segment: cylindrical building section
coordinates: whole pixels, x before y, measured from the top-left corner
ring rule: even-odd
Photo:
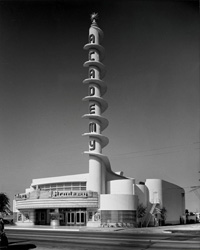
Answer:
[[[89,179],[87,183],[87,190],[95,191],[96,192],[101,193],[101,160],[98,158],[94,156],[90,155],[89,158]]]
[[[104,194],[100,196],[100,201],[101,207],[100,205],[101,215],[101,223],[104,224],[116,223],[121,225],[125,224],[130,226],[131,227],[135,226],[136,219],[137,201],[137,197],[136,195],[124,194]]]
[[[95,14],[92,19],[92,23],[89,32],[89,43],[83,47],[88,50],[88,61],[84,63],[84,67],[88,67],[88,78],[83,81],[88,84],[88,96],[84,97],[82,101],[88,101],[89,110],[87,114],[82,117],[89,119],[89,133],[84,133],[83,136],[89,136],[89,150],[85,153],[89,154],[89,176],[87,184],[87,189],[93,191],[100,193],[105,193],[105,184],[106,180],[104,174],[105,176],[105,170],[103,170],[102,159],[102,148],[108,144],[108,138],[102,135],[100,131],[103,131],[107,125],[107,119],[103,118],[102,114],[107,108],[107,102],[101,96],[106,92],[106,88],[101,78],[103,78],[105,74],[105,68],[101,61],[104,56],[104,48],[100,44],[103,37],[103,33],[97,24],[95,19],[97,15]]]
[[[118,179],[120,180],[116,180],[108,181],[107,184],[107,190],[108,194],[124,194],[133,195],[133,180],[131,179],[120,179],[122,180]]]
[[[149,190],[149,199],[151,203],[159,203],[162,207],[163,202],[162,181],[163,180],[157,179],[146,179],[145,185],[146,185]]]
[[[146,185],[144,184],[138,184],[136,185],[135,186],[135,192],[139,199],[141,204],[144,204],[142,205],[146,207],[148,206],[149,198],[149,191]]]
[[[88,94],[90,96],[100,97],[101,96],[101,92],[99,86],[97,84],[93,83],[91,83],[90,85],[89,83]]]
[[[103,33],[99,27],[98,27],[95,19],[93,19],[91,26],[89,29],[89,43],[98,44],[100,44],[103,37]]]
[[[92,133],[90,134],[94,133],[101,134],[101,125],[99,121],[94,119],[90,119],[89,124],[89,133]]]
[[[94,65],[95,66],[91,66],[89,67],[88,76],[90,79],[100,79],[100,73],[97,67]]]
[[[99,53],[98,50],[94,49],[91,49],[88,55],[88,60],[95,61],[100,61]]]
[[[89,152],[92,153],[100,153],[102,152],[102,148],[101,141],[93,135],[89,137]]]
[[[101,108],[100,103],[99,103],[95,101],[89,101],[89,112],[90,114],[101,115]]]

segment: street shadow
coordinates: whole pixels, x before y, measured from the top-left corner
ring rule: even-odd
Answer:
[[[15,250],[27,250],[36,248],[36,245],[35,244],[25,243],[12,243],[7,246],[9,247],[1,246],[0,245],[0,249]]]

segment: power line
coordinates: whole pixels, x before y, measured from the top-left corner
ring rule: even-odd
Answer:
[[[130,155],[129,159],[130,158],[132,158],[144,156],[149,156],[156,155],[167,154],[171,153],[180,152],[185,150],[184,147],[188,147],[198,143],[199,144],[200,142],[195,142],[185,145],[179,145],[166,147],[158,148],[148,150],[134,151],[136,152],[132,151],[134,152],[123,153],[111,156],[111,158],[119,157],[124,156],[128,156]],[[132,156],[135,154],[141,153],[145,153],[155,151],[159,151],[159,150],[175,148],[179,148],[181,147],[183,148],[179,150],[175,150],[167,152],[161,152],[149,154],[144,155]],[[200,149],[198,148],[193,148],[196,149]]]

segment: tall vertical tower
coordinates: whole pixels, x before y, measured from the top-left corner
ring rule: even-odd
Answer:
[[[91,16],[91,25],[89,29],[89,39],[88,43],[84,47],[84,49],[88,50],[88,61],[84,62],[84,67],[88,67],[88,78],[83,81],[84,84],[88,85],[88,96],[84,97],[83,101],[89,101],[89,113],[82,116],[89,119],[89,132],[82,134],[89,137],[89,150],[83,153],[89,154],[89,179],[87,185],[87,190],[91,190],[99,193],[100,194],[105,193],[105,180],[104,162],[106,158],[102,153],[102,149],[109,143],[108,138],[102,135],[102,131],[108,126],[108,120],[101,115],[106,110],[108,106],[106,101],[101,97],[106,93],[107,87],[102,79],[104,78],[105,74],[105,67],[101,61],[103,60],[105,52],[103,47],[100,44],[103,38],[103,33],[101,29],[97,26],[96,20],[99,14],[93,13]]]

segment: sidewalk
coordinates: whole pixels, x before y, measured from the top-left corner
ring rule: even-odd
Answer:
[[[144,228],[146,227],[140,228],[113,228],[115,227],[107,228],[101,228],[99,227],[95,228],[89,227],[61,226],[54,227],[50,226],[42,226],[38,225],[32,226],[21,226],[9,225],[5,225],[5,229],[10,229],[17,230],[15,229],[22,230],[24,229],[29,230],[46,230],[55,231],[53,230],[60,231],[84,231],[89,232],[87,231],[98,232],[109,232],[134,233],[170,233],[174,231],[175,232],[184,232],[190,231],[199,232],[200,235],[200,223],[195,223],[197,224],[176,225],[165,226],[155,227],[150,227]]]

